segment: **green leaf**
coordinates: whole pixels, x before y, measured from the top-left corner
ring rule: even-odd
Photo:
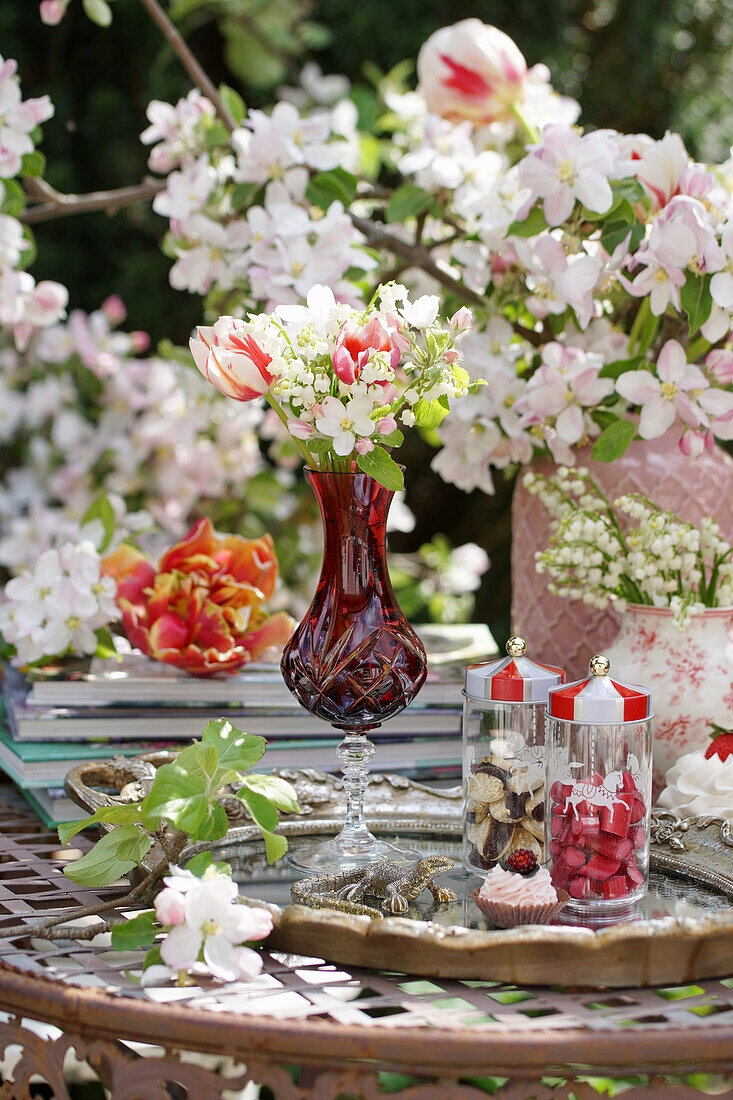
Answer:
[[[239,125],[246,114],[246,105],[240,94],[236,90],[225,84],[220,84],[219,89],[220,97],[236,123]]]
[[[395,429],[393,432],[381,437],[381,442],[383,446],[398,447],[404,442],[404,435],[400,429]]]
[[[97,519],[102,521],[104,532],[103,544],[99,547],[100,554],[107,549],[114,535],[116,524],[116,518],[111,503],[105,495],[100,495],[91,505],[83,517],[82,526]]]
[[[634,177],[630,177],[615,181],[611,181],[612,192],[614,197],[612,210],[615,210],[619,204],[625,200],[631,204],[639,202],[644,202],[649,203],[643,187],[639,180]]]
[[[624,220],[614,220],[605,224],[601,235],[601,243],[606,251],[610,254],[629,236],[628,250],[632,252],[637,248],[644,235],[644,228],[638,222],[630,223]]]
[[[266,749],[266,741],[264,737],[248,734],[238,729],[224,718],[208,721],[202,733],[202,740],[205,745],[213,747],[218,752],[218,766],[244,772],[259,761]]]
[[[330,171],[319,173],[311,179],[306,191],[306,197],[310,203],[323,209],[327,210],[333,201],[340,200],[346,207],[350,204],[356,195],[357,187],[357,178],[340,166]]]
[[[592,458],[597,461],[604,462],[611,462],[623,455],[628,448],[636,433],[636,425],[625,419],[619,418],[605,428],[597,438],[592,449]]]
[[[333,438],[324,438],[316,437],[308,440],[306,445],[309,451],[314,454],[321,454],[329,452],[333,449]]]
[[[44,174],[46,163],[44,155],[39,151],[35,151],[23,155],[20,175],[31,177],[39,177]]]
[[[401,490],[404,485],[404,479],[402,471],[383,447],[376,446],[373,451],[366,454],[357,454],[357,464],[360,470],[373,478],[386,488],[395,491]]]
[[[712,297],[710,291],[711,276],[688,273],[685,283],[680,292],[681,304],[688,318],[691,335],[698,331],[701,326],[708,320],[712,309]]]
[[[208,850],[200,853],[190,859],[185,865],[185,870],[189,871],[197,877],[201,878],[206,870],[213,863],[213,856],[212,851]]]
[[[83,8],[88,18],[101,27],[108,27],[112,21],[112,12],[106,0],[83,0]]]
[[[79,860],[65,868],[65,875],[77,884],[96,888],[109,886],[140,863],[153,843],[152,838],[133,824],[124,824],[102,837],[93,848]]]
[[[427,211],[433,203],[434,199],[432,195],[423,189],[412,183],[407,182],[400,186],[392,193],[386,208],[386,219],[388,223],[402,222],[411,217],[415,217]]]
[[[206,815],[193,836],[194,841],[209,842],[221,839],[228,833],[228,821],[225,810],[219,802],[214,801],[209,803]]]
[[[644,356],[635,356],[635,357],[623,360],[618,360],[604,365],[599,372],[599,377],[610,378],[616,379],[628,371],[644,369],[649,364],[649,360]]]
[[[155,944],[146,954],[143,964],[143,971],[149,967],[155,965],[164,965],[160,951],[159,945]]]
[[[206,130],[205,139],[207,149],[210,150],[229,143],[229,132],[223,123],[215,122]]]
[[[160,929],[154,910],[141,913],[133,918],[113,924],[111,928],[111,942],[114,950],[126,951],[150,947]]]
[[[268,831],[272,833],[279,823],[279,816],[277,810],[266,796],[244,785],[236,794],[248,809],[253,819],[263,832]]]
[[[117,824],[131,824],[141,821],[140,812],[140,803],[131,805],[120,805],[101,807],[93,814],[84,819],[59,825],[58,830],[59,837],[62,845],[66,845],[70,839],[84,829],[102,822]]]
[[[286,853],[288,846],[287,838],[273,833],[266,830],[262,830],[266,848],[266,855],[269,863],[273,863],[280,858]]]
[[[94,655],[103,659],[121,659],[117,652],[112,634],[107,628],[100,628],[95,633],[97,640],[97,648]]]
[[[277,776],[256,774],[245,777],[244,785],[249,789],[265,796],[280,810],[287,812],[298,813],[299,809],[295,789],[289,782]]]
[[[159,768],[150,791],[143,802],[143,822],[147,828],[156,829],[163,818],[173,826],[186,832],[198,840],[198,830],[207,819],[210,799],[209,786],[205,777],[187,770],[185,759],[181,764],[181,759],[188,750],[184,750],[175,761]]]
[[[516,221],[511,224],[507,232],[507,236],[512,235],[523,237],[532,237],[537,235],[547,228],[547,223],[542,209],[539,205],[535,205],[525,220],[520,222]]]
[[[252,202],[260,186],[256,183],[236,183],[232,189],[231,198],[232,209],[237,212],[248,207]]]
[[[433,430],[439,425],[448,413],[449,409],[438,399],[430,400],[421,399],[414,405],[412,410],[415,416],[415,422],[418,427]]]
[[[0,210],[4,213],[16,218],[20,217],[26,205],[26,199],[24,191],[18,181],[13,179],[7,179],[2,181],[4,193]]]

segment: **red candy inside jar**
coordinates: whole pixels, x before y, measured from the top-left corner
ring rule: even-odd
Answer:
[[[593,657],[590,678],[550,691],[547,715],[546,847],[551,878],[556,888],[566,890],[570,897],[567,909],[581,915],[612,919],[646,892],[648,880],[649,817],[651,797],[651,699],[646,689],[612,680],[607,658]]]

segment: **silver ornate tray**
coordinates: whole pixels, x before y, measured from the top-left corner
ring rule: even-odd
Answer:
[[[653,815],[650,890],[631,920],[598,930],[566,924],[489,931],[469,894],[481,879],[458,866],[439,879],[458,893],[457,902],[437,907],[428,893],[412,904],[407,917],[378,920],[290,904],[290,885],[297,877],[284,860],[269,867],[258,831],[250,822],[240,801],[225,795],[222,800],[231,822],[227,837],[216,845],[217,853],[231,863],[246,904],[267,904],[274,916],[273,948],[343,964],[433,976],[534,984],[620,987],[672,984],[733,974],[733,837],[728,823],[716,818],[679,819],[661,810]],[[412,838],[409,846],[420,852],[445,854],[460,860],[461,788],[439,790],[392,775],[374,776],[365,803],[370,827],[384,836]],[[138,801],[147,792],[157,767],[170,761],[174,754],[163,752],[78,766],[66,779],[67,794],[87,811],[113,803]],[[297,789],[302,815],[283,815],[281,831],[290,838],[291,849],[316,835],[336,832],[344,814],[344,795],[339,779],[313,770],[279,770]],[[152,848],[147,859],[154,863],[159,856]]]

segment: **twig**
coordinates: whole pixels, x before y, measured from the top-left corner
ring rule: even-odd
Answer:
[[[139,0],[174,51],[192,80],[213,104],[221,120],[231,133],[237,128],[237,123],[226,106],[213,83],[195,57],[180,33],[163,9],[157,0]]]
[[[30,207],[22,213],[21,220],[27,224],[33,224],[57,218],[103,210],[111,214],[122,208],[137,202],[149,199],[164,189],[166,185],[166,180],[147,179],[138,184],[107,191],[99,191],[83,194],[65,194],[58,191],[43,180],[24,178],[24,186],[27,194],[32,198],[46,199]]]
[[[95,924],[78,928],[68,928],[62,927],[33,929],[27,933],[35,938],[49,940],[66,940],[85,941],[94,939],[98,935],[110,931],[112,925],[107,921],[102,921]]]
[[[486,303],[482,296],[469,288],[438,265],[428,250],[420,246],[416,246],[402,240],[385,230],[380,225],[351,212],[350,216],[353,224],[366,238],[370,243],[389,252],[415,266],[419,267],[462,300],[479,307],[485,307]]]
[[[20,936],[41,935],[63,924],[89,916],[96,916],[121,906],[128,907],[130,903],[142,897],[166,872],[169,866],[180,854],[188,839],[185,833],[178,832],[169,852],[143,880],[126,895],[114,898],[102,903],[82,907],[47,918],[36,925],[32,924],[16,925],[9,928],[0,928],[0,939],[8,939]],[[65,933],[59,938],[70,938]],[[43,938],[54,938],[45,934]]]

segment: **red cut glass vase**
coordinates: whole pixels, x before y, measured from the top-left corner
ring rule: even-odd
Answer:
[[[386,559],[386,521],[393,494],[367,474],[305,470],[316,496],[323,521],[324,545],[322,569],[312,604],[283,652],[281,667],[285,683],[306,709],[345,732],[338,749],[348,801],[346,821],[337,838],[293,857],[295,866],[318,874],[358,866],[385,858],[396,858],[400,852],[371,834],[364,820],[363,801],[374,747],[365,734],[404,709],[418,693],[427,671],[424,647],[400,609],[390,583]]]

